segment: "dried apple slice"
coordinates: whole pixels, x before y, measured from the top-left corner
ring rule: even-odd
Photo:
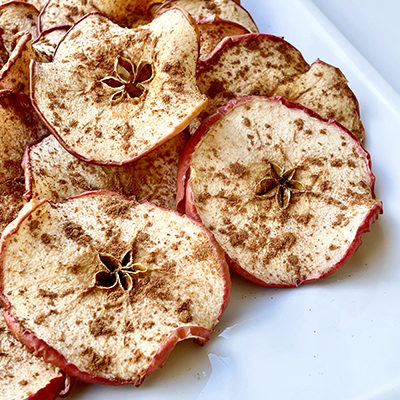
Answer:
[[[58,369],[36,357],[12,336],[1,314],[0,317],[0,376],[1,400],[55,400],[64,388],[65,384],[65,376]],[[0,304],[0,313],[2,312],[2,308]]]
[[[22,95],[18,95],[8,90],[0,90],[0,195],[0,235],[4,228],[16,217],[23,204],[24,185],[23,182],[23,171],[21,167],[21,162],[25,148],[31,141],[35,140],[44,133],[34,111],[30,105],[29,101]]]
[[[55,135],[66,149],[82,160],[103,164],[121,165],[138,159],[178,134],[203,110],[208,99],[199,92],[195,77],[198,54],[198,33],[193,21],[182,10],[173,9],[161,15],[149,25],[134,29],[121,28],[103,16],[96,14],[87,15],[69,31],[59,46],[51,63],[32,63],[32,103]]]
[[[258,32],[258,29],[250,14],[239,4],[233,0],[166,0],[168,1],[161,2],[158,7],[154,7],[153,12],[156,14],[170,7],[181,7],[190,13],[194,18],[218,16],[223,19],[235,22],[243,26],[251,32]]]
[[[50,135],[41,140],[28,146],[25,153],[22,164],[25,172],[25,177],[26,191],[24,197],[26,201],[45,199],[59,201],[72,196],[80,194],[84,192],[100,189],[107,189],[117,191],[123,194],[123,188],[122,183],[118,174],[118,167],[94,165],[81,161],[66,151],[52,135]]]
[[[0,34],[5,47],[9,54],[13,50],[11,45],[13,36],[20,32],[27,32],[31,33],[32,37],[36,37],[37,31],[37,24],[39,12],[32,4],[21,1],[11,1],[0,5]]]
[[[105,189],[117,191],[128,196],[135,196],[138,201],[147,200],[163,207],[172,209],[176,208],[176,195],[177,167],[179,156],[187,141],[187,134],[184,132],[179,135],[138,161],[121,167],[102,166],[86,163],[69,154],[58,142],[53,136],[46,137],[39,142],[28,147],[24,157],[23,164],[25,172],[26,192],[24,197],[28,201],[33,198],[38,200],[44,198],[57,201],[92,190]]]
[[[348,86],[345,78],[338,69],[319,61],[315,63],[310,67],[303,58],[299,51],[281,38],[264,34],[251,34],[224,39],[215,51],[206,59],[199,63],[198,84],[201,91],[210,97],[207,109],[201,116],[201,119],[215,112],[217,108],[230,100],[248,95],[282,95],[307,107],[312,109],[325,118],[337,120],[362,140],[364,136],[364,130],[360,117],[358,101]],[[200,124],[199,118],[189,127],[192,134]]]
[[[13,37],[16,42],[16,45],[12,51],[8,60],[0,70],[0,89],[8,89],[17,93],[23,93],[28,97],[30,93],[30,79],[29,66],[30,60],[35,57],[35,51],[32,49],[31,34],[27,32],[20,32]]]
[[[206,58],[215,48],[220,41],[222,41],[225,37],[241,35],[250,33],[248,29],[232,21],[225,20],[217,16],[210,17],[200,18],[197,21],[200,33],[200,59]]]
[[[27,145],[47,133],[31,106],[29,100],[23,95],[18,95],[8,90],[0,90],[0,183],[13,179],[22,175],[21,163],[24,152]]]
[[[349,87],[347,79],[339,69],[320,60],[318,60],[311,65],[309,70],[303,74],[298,76],[291,82],[284,83],[275,89],[274,94],[280,95],[314,110],[324,117],[330,119],[335,120],[343,125],[353,133],[358,139],[363,140],[365,135],[365,131],[360,118],[359,104],[354,94]]]
[[[253,96],[231,102],[205,121],[189,142],[182,156],[178,173],[178,201],[182,202],[185,192],[185,177],[190,176],[186,188],[186,213],[197,220],[201,220],[212,233],[230,258],[232,268],[251,281],[267,286],[292,287],[324,277],[334,272],[354,253],[361,243],[361,234],[367,231],[382,210],[382,203],[374,198],[374,177],[371,171],[369,156],[352,134],[336,122],[324,120],[313,112],[283,98],[271,98]]]
[[[67,27],[61,26],[43,32],[36,40],[32,42],[32,35],[28,32],[20,32],[13,36],[13,49],[6,62],[0,70],[0,89],[8,89],[14,92],[18,92],[23,93],[28,96],[30,95],[30,61],[34,60],[42,62],[51,62],[56,48],[58,44],[65,35],[68,29]]]
[[[45,201],[28,203],[13,224],[9,225],[3,236],[1,260],[3,295],[7,309],[8,324],[24,344],[68,374],[87,382],[118,384],[140,384],[147,374],[161,367],[177,342],[189,338],[196,338],[202,343],[207,342],[228,301],[230,289],[229,271],[222,252],[206,229],[188,218],[148,203],[139,203],[112,192],[100,191],[88,193],[59,203]]]

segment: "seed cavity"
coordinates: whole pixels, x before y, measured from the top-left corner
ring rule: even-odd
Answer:
[[[114,91],[114,92],[110,98],[111,105],[116,105],[118,104],[127,97],[134,98],[138,98],[144,93],[147,88],[149,83],[154,79],[154,76],[152,64],[141,59],[137,65],[129,59],[124,57],[118,56],[114,64],[113,76],[109,76],[102,79],[101,82],[106,86]]]

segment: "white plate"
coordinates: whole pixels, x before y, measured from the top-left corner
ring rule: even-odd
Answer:
[[[320,12],[310,0],[243,0],[243,4],[253,13],[261,31],[283,36],[303,52],[309,63],[318,57],[341,68],[349,79],[350,85],[359,98],[367,135],[366,145],[372,156],[373,168],[377,178],[376,191],[379,198],[383,199],[385,213],[373,227],[372,232],[364,237],[364,244],[347,265],[328,279],[292,290],[278,290],[259,288],[240,279],[234,278],[231,302],[210,342],[204,348],[189,342],[181,343],[171,355],[164,368],[147,377],[141,388],[77,385],[71,398],[78,400],[137,400],[174,399],[190,400],[227,399],[332,400],[359,399],[400,400],[400,185],[400,101],[398,96]]]

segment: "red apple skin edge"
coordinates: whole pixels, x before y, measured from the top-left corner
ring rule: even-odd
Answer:
[[[32,199],[32,193],[33,177],[32,173],[30,156],[29,156],[31,148],[35,146],[43,140],[47,136],[43,136],[31,143],[25,148],[24,154],[22,159],[21,166],[24,172],[25,184],[25,191],[23,195],[24,205]]]
[[[42,340],[30,332],[24,329],[17,319],[12,315],[12,305],[3,292],[2,263],[2,259],[0,258],[0,299],[4,305],[4,310],[3,312],[6,323],[14,337],[37,355],[42,357],[45,361],[50,363],[61,369],[67,375],[87,383],[103,384],[116,386],[127,384],[132,384],[140,386],[147,374],[156,370],[162,368],[169,355],[178,342],[191,338],[196,340],[197,343],[204,344],[210,339],[211,334],[227,306],[229,302],[231,289],[231,284],[229,268],[224,256],[224,252],[214,238],[212,234],[208,232],[202,224],[195,222],[208,237],[214,249],[215,254],[221,268],[221,272],[225,282],[223,302],[220,312],[211,330],[197,326],[191,326],[181,327],[173,331],[166,340],[162,343],[153,360],[144,374],[134,381],[120,381],[94,376],[80,369],[70,362],[61,354]],[[21,213],[17,219],[8,227],[1,240],[0,249],[0,257],[4,247],[6,239],[17,230],[21,222],[25,219],[36,209],[44,203],[59,204],[55,202],[44,199],[36,202],[32,206],[32,208],[22,215]],[[118,193],[105,190],[86,192],[68,199],[73,199],[95,194],[113,193],[134,201],[134,197],[129,198]],[[151,204],[145,200],[139,204]],[[173,212],[182,217],[182,215],[175,211],[167,210]],[[59,203],[68,201],[67,199]]]
[[[67,25],[63,24],[65,25],[57,25],[40,32],[38,30],[38,34],[36,38],[32,43],[33,44],[37,43],[41,38],[47,34],[57,30],[64,30],[66,34],[67,32],[71,27],[71,25]]]
[[[232,109],[238,104],[256,98],[266,98],[273,101],[279,102],[290,108],[302,110],[312,117],[340,128],[359,148],[366,158],[368,171],[371,181],[370,185],[373,198],[375,198],[374,188],[375,178],[371,170],[371,159],[369,154],[362,146],[360,141],[348,130],[336,121],[324,119],[313,111],[297,103],[292,102],[280,96],[277,96],[269,98],[265,96],[247,96],[240,99],[233,100],[221,107],[212,115],[204,120],[201,125],[189,141],[183,151],[178,164],[177,187],[177,206],[179,211],[184,212],[191,218],[197,222],[202,222],[194,203],[192,188],[192,183],[190,177],[190,162],[195,148],[205,134],[208,132],[209,128],[222,118]],[[309,283],[327,277],[333,273],[347,262],[349,258],[353,255],[362,243],[362,234],[370,231],[370,226],[378,219],[379,215],[383,213],[383,205],[381,201],[371,209],[359,227],[354,238],[347,251],[340,261],[335,264],[332,268],[323,274],[303,281],[299,281],[292,285],[268,284],[252,275],[241,267],[237,262],[233,260],[225,253],[226,259],[232,271],[252,282],[261,286],[277,288],[293,288],[305,283]]]
[[[47,0],[49,1],[46,1],[43,7],[42,7],[38,16],[37,29],[37,34],[38,38],[42,33],[49,31],[54,30],[54,28],[58,28],[58,27],[62,26],[68,29],[72,26],[70,25],[60,25],[44,30],[42,28],[42,21],[41,23],[42,16],[46,10],[49,4],[52,0]]]
[[[63,389],[65,384],[65,378],[62,374],[61,376],[50,381],[48,385],[40,390],[36,393],[28,397],[26,400],[55,400]]]

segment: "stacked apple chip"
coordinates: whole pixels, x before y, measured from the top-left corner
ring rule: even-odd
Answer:
[[[22,196],[24,192],[24,173],[21,167],[21,161],[26,146],[33,141],[48,133],[36,115],[27,98],[22,94],[18,95],[8,90],[0,90],[0,189],[0,232],[17,216],[19,210],[22,206],[23,201]]]
[[[61,200],[88,191],[99,189],[107,189],[117,191],[129,197],[134,195],[138,201],[147,200],[165,208],[176,209],[177,161],[187,142],[187,133],[183,132],[155,150],[148,155],[135,162],[120,167],[97,165],[83,162],[66,151],[53,136],[49,136],[27,148],[23,161],[23,166],[25,170],[26,188],[25,199],[29,201],[33,198],[38,200],[44,198],[55,200]]]
[[[55,400],[64,389],[66,382],[65,377],[60,370],[53,366],[36,357],[24,346],[12,336],[2,316],[0,319],[0,368],[1,400],[8,400],[43,399],[51,400]],[[0,312],[2,308],[0,305]]]
[[[25,2],[15,1],[11,1],[0,5],[0,49],[3,48],[3,61],[0,67],[0,89],[9,89],[18,92],[22,92],[29,96],[29,64],[30,60],[34,55],[31,45],[32,39],[36,37],[39,11],[32,5]]]
[[[47,133],[35,114],[27,98],[22,94],[18,95],[8,90],[0,90],[0,145],[1,149],[0,166],[0,232],[16,217],[23,204],[24,184],[23,170],[20,165],[25,146]],[[1,398],[5,400],[46,399],[55,399],[64,388],[65,384],[65,376],[56,368],[37,358],[12,337],[1,315],[0,318],[0,376]]]
[[[318,60],[310,66],[306,62],[300,52],[285,40],[274,36],[263,34],[249,34],[224,39],[210,55],[199,63],[198,83],[201,91],[207,94],[210,100],[202,118],[212,114],[221,106],[233,99],[248,95],[260,95],[269,96],[282,95],[292,101],[298,102],[315,111],[323,117],[335,120],[343,125],[361,140],[364,136],[364,130],[360,117],[358,101],[348,86],[346,78],[339,70],[330,65]],[[200,121],[195,121],[190,128],[193,133],[199,125]]]
[[[28,203],[17,219],[3,234],[3,246],[1,258],[4,296],[6,300],[9,326],[13,332],[22,332],[21,341],[68,374],[89,382],[122,384],[126,383],[139,384],[148,373],[160,367],[177,342],[186,338],[196,338],[205,343],[226,306],[229,296],[229,274],[223,254],[204,227],[175,212],[163,209],[149,203],[140,204],[113,192],[97,191],[56,203],[47,200]],[[14,280],[15,274],[20,275],[20,279]],[[24,243],[24,252],[19,246]]]
[[[362,236],[382,211],[382,203],[375,199],[370,159],[361,142],[365,135],[356,98],[340,70],[319,60],[309,65],[298,50],[281,38],[260,33],[248,12],[235,0],[117,0],[51,0],[26,2],[12,1],[0,5],[0,142],[1,150],[0,197],[1,218],[0,285],[5,323],[0,320],[0,387],[7,387],[6,398],[47,400],[56,397],[65,385],[65,375],[91,383],[139,385],[147,374],[161,367],[178,341],[194,337],[200,343],[207,342],[228,303],[230,292],[229,264],[232,270],[260,286],[293,287],[325,277],[344,264],[360,245]]]

